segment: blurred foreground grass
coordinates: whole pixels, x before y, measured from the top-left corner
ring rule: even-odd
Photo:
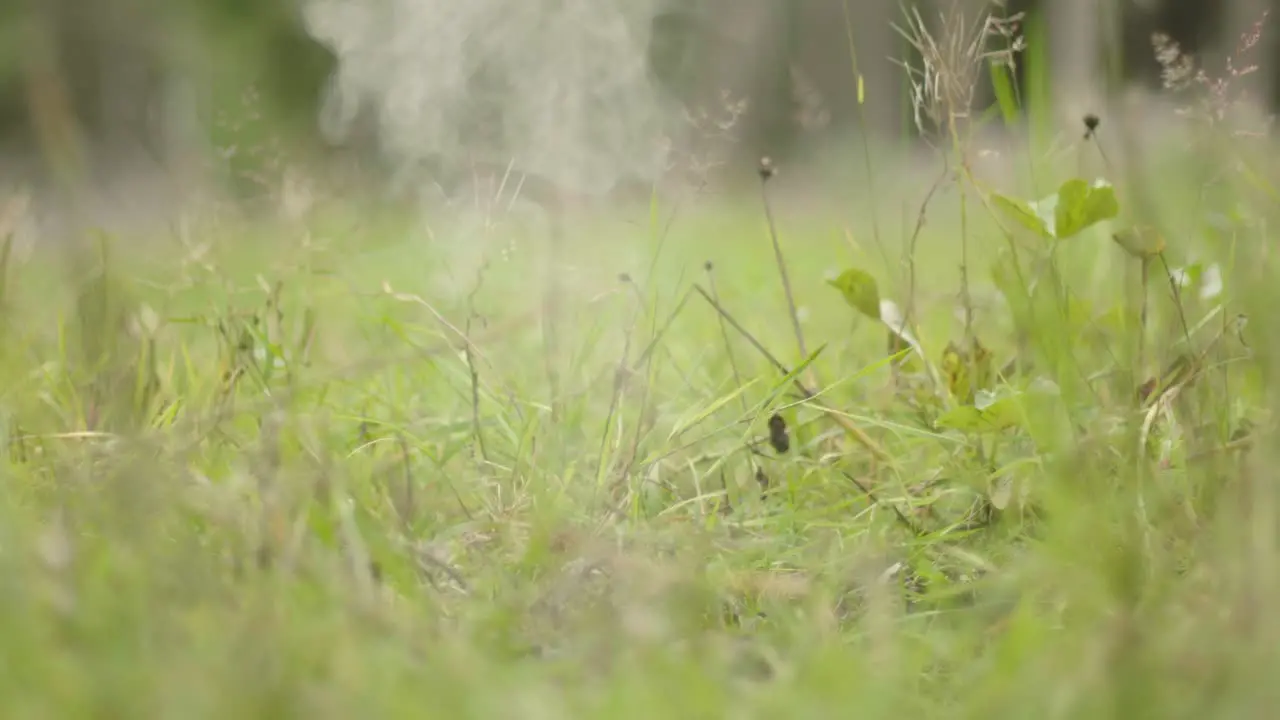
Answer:
[[[1163,259],[1150,261],[1146,335],[1137,343],[1139,267],[1107,237],[1123,220],[1101,222],[1024,267],[1054,289],[1019,316],[993,287],[987,268],[1011,244],[972,189],[962,227],[955,192],[932,207],[914,253],[918,338],[942,385],[930,385],[926,364],[891,371],[885,327],[859,316],[824,279],[852,265],[879,277],[882,296],[907,304],[901,242],[878,249],[864,222],[850,234],[827,218],[779,211],[779,228],[812,362],[803,368],[759,204],[710,203],[678,213],[666,232],[669,206],[572,223],[555,274],[564,292],[553,398],[540,326],[547,251],[540,216],[453,213],[433,222],[325,206],[304,222],[260,221],[199,226],[160,250],[105,238],[75,285],[46,257],[8,268],[4,289],[0,560],[0,692],[6,717],[799,717],[1268,717],[1278,695],[1280,508],[1271,446],[1277,275],[1269,263],[1274,204],[1263,178],[1188,201],[1186,176],[1143,191],[1176,212]],[[955,348],[966,348],[957,283],[961,238],[968,242],[974,334],[993,356],[984,380]],[[946,427],[958,407],[980,412],[994,399],[1021,398],[1019,419],[998,430]],[[819,397],[796,396],[789,380],[691,288],[696,282]],[[785,454],[767,443],[775,411],[788,428]],[[878,450],[859,444],[833,417],[862,429]],[[1167,276],[1178,267],[1195,277],[1174,294]],[[910,235],[913,216],[884,236]],[[1149,376],[1159,390],[1137,396]]]

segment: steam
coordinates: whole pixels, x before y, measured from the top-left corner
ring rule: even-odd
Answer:
[[[431,160],[462,168],[474,161],[540,176],[567,190],[584,193],[605,193],[628,175],[652,181],[666,164],[665,124],[672,115],[649,70],[648,53],[656,0],[306,0],[306,23],[312,36],[332,49],[339,61],[321,119],[322,130],[335,140],[346,137],[362,112],[374,119],[381,151],[403,171],[414,172]]]

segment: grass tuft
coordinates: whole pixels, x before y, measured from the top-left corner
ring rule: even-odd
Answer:
[[[278,219],[247,215],[194,224],[164,251],[105,236],[69,286],[61,256],[0,257],[0,638],[0,694],[11,717],[356,717],[1007,717],[1011,718],[1260,717],[1273,708],[1280,646],[1280,516],[1274,414],[1280,358],[1271,316],[1278,297],[1270,246],[1278,196],[1267,140],[1231,124],[1229,81],[1180,84],[1201,143],[1149,143],[1178,185],[1076,176],[1047,158],[1025,184],[983,178],[972,163],[973,89],[994,62],[999,116],[1009,123],[1042,110],[1018,106],[1005,56],[985,49],[994,35],[1013,44],[1005,20],[951,18],[940,31],[912,12],[906,33],[929,66],[908,70],[943,167],[898,244],[911,279],[898,283],[896,266],[851,268],[829,282],[831,226],[791,220],[774,194],[764,195],[770,244],[760,236],[760,197],[663,213],[654,199],[646,228],[556,207],[553,244],[544,244],[500,186],[478,227],[445,214],[422,240],[421,219],[334,200]],[[1082,154],[1111,139],[1105,114],[1071,133]],[[894,242],[878,216],[868,220],[878,244]],[[766,292],[781,271],[785,304]],[[1105,174],[1139,175],[1106,161]],[[960,206],[937,199],[957,186]]]

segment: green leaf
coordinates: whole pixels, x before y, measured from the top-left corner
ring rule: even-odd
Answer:
[[[957,430],[964,432],[978,432],[983,426],[982,412],[973,406],[963,405],[949,410],[937,419],[936,423],[939,427]]]
[[[1007,127],[1014,127],[1017,123],[1019,116],[1019,110],[1012,71],[1005,63],[993,61],[988,64],[998,107]]]
[[[1092,183],[1079,179],[1071,179],[1062,184],[1057,192],[1038,201],[1030,202],[995,193],[991,197],[993,203],[1020,224],[1043,238],[1060,240],[1072,237],[1098,222],[1114,218],[1118,214],[1119,206],[1112,186],[1104,180],[1098,180]]]
[[[1006,247],[997,251],[996,257],[990,266],[990,273],[993,283],[999,291],[1007,297],[1021,295],[1023,290],[1018,274],[1019,269],[1016,264],[1016,259]]]
[[[686,418],[679,418],[670,433],[667,440],[670,441],[705,421],[724,406],[737,398],[757,381],[752,380],[745,383],[732,392],[716,399],[704,408]]]
[[[813,351],[806,359],[777,381],[769,391],[770,402],[788,387],[808,369],[825,349],[826,345],[823,344]]]
[[[997,432],[1023,425],[1023,417],[1017,396],[1013,395],[999,396],[983,390],[976,394],[974,405],[959,406],[943,414],[936,422],[939,426],[967,433],[986,433]]]
[[[995,480],[989,490],[988,497],[989,501],[994,509],[1001,511],[1005,510],[1008,506],[1012,498],[1013,492],[1013,485],[1012,481],[1006,478],[1000,478]]]
[[[1030,203],[1022,200],[997,193],[993,193],[991,197],[993,203],[1013,219],[1027,229],[1046,239],[1054,239],[1052,224],[1054,215],[1049,214],[1047,218],[1041,215],[1041,211],[1038,206],[1043,203]]]
[[[1033,281],[1029,287],[1024,286],[1024,279],[1020,277],[1016,257],[1005,247],[998,252],[996,260],[991,265],[990,272],[993,283],[1003,296],[1015,323],[1020,327],[1027,327],[1030,322],[1032,306],[1036,288]]]
[[[1054,215],[1055,221],[1053,232],[1058,241],[1073,237],[1094,224],[1117,217],[1119,210],[1119,205],[1113,187],[1104,180],[1098,180],[1091,184],[1081,179],[1067,180],[1059,189]]]
[[[878,290],[878,285],[874,277],[866,272],[855,268],[846,270],[834,280],[828,280],[828,283],[840,291],[848,304],[855,309],[874,320],[880,320],[880,296]]]

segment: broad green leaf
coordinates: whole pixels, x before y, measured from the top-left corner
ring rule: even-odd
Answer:
[[[1057,209],[1060,203],[1059,195],[1054,193],[1038,201],[1028,203],[1029,207],[1035,212],[1045,226],[1049,239],[1054,239],[1058,237],[1057,232],[1058,223],[1057,216]]]
[[[963,432],[978,432],[984,425],[982,412],[973,406],[961,405],[948,411],[938,418],[936,422],[938,426]]]
[[[990,433],[1021,426],[1023,422],[1023,415],[1016,396],[1010,395],[999,397],[990,393],[980,392],[975,399],[975,404],[959,406],[943,414],[936,422],[939,426],[967,433]]]
[[[1118,214],[1119,209],[1114,190],[1107,182],[1100,180],[1090,183],[1080,179],[1071,179],[1062,184],[1057,192],[1037,201],[1030,202],[995,193],[991,194],[993,203],[1021,225],[1046,239],[1066,239],[1074,236],[1096,223],[1113,218]]]
[[[1081,179],[1067,180],[1059,189],[1054,215],[1055,221],[1053,232],[1056,239],[1061,240],[1073,237],[1094,224],[1117,217],[1119,208],[1113,187],[1105,181],[1098,180],[1091,184]]]
[[[1038,204],[1024,201],[997,193],[993,193],[991,197],[992,202],[1014,220],[1027,229],[1046,239],[1053,239],[1053,214],[1049,215],[1047,219],[1042,216]]]
[[[828,283],[840,291],[848,304],[871,319],[881,320],[880,299],[877,282],[874,277],[866,272],[855,268],[846,270],[834,280],[828,280]]]

